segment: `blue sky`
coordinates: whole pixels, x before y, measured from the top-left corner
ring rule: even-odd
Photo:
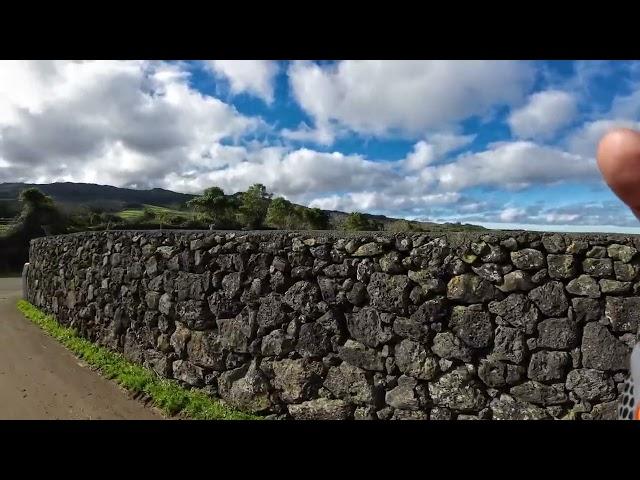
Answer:
[[[594,154],[598,139],[611,127],[640,127],[640,62],[606,61],[213,61],[166,62],[146,61],[38,62],[0,61],[0,181],[80,181],[138,188],[160,187],[195,193],[215,184],[231,194],[259,181],[277,194],[306,205],[439,222],[470,222],[498,228],[640,232],[639,223],[604,185],[595,164]]]

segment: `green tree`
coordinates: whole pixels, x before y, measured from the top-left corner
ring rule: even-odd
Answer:
[[[156,215],[152,208],[148,208],[150,207],[145,207],[143,210],[142,220],[149,220],[154,219]]]
[[[268,193],[265,186],[261,184],[254,184],[245,192],[241,195],[240,214],[244,225],[250,228],[257,229],[263,226],[272,194]]]
[[[215,227],[220,228],[227,227],[233,224],[235,219],[235,209],[237,206],[235,200],[226,196],[221,188],[217,187],[212,187],[205,190],[202,195],[191,200],[187,204],[188,208],[205,215],[209,217]]]
[[[304,221],[309,229],[314,230],[329,230],[329,217],[328,213],[318,208],[304,208],[302,212],[302,216]]]
[[[388,225],[387,230],[394,232],[403,232],[424,231],[417,223],[406,220],[398,220]]]
[[[282,197],[278,197],[271,201],[267,210],[266,219],[267,224],[282,229],[290,229],[299,228],[301,217],[300,213],[292,203]]]
[[[56,206],[52,198],[46,195],[37,188],[29,188],[22,191],[20,195],[20,200],[23,205],[22,211],[18,221],[29,234],[38,235],[43,234],[57,234],[66,232],[67,220]]]
[[[359,212],[351,212],[346,218],[343,222],[341,226],[343,230],[352,231],[372,231],[379,230],[380,226],[377,222],[370,220],[363,214]]]

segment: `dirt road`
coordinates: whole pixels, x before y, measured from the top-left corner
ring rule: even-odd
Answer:
[[[136,400],[129,398],[126,393],[115,384],[79,363],[79,359],[21,315],[15,305],[21,294],[21,278],[0,278],[0,419],[163,419],[160,415]]]

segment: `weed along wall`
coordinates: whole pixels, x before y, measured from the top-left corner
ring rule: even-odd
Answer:
[[[87,233],[41,238],[31,242],[28,293],[30,302],[77,329],[82,336],[115,350],[163,375],[205,390],[237,408],[280,418],[315,419],[534,419],[559,418],[614,419],[615,405],[638,329],[640,313],[640,237],[611,235],[541,234],[527,232],[415,234],[300,232],[120,232]]]

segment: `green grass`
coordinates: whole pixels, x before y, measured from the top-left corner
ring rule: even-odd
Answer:
[[[174,216],[183,218],[187,220],[192,218],[194,216],[187,212],[161,207],[150,205],[143,205],[153,212],[157,216],[162,213],[166,214],[170,216]],[[116,215],[125,220],[130,221],[138,221],[143,218],[144,212],[144,208],[138,209],[128,209],[117,213]]]
[[[17,304],[17,308],[29,319],[79,357],[106,377],[115,381],[131,392],[146,394],[156,406],[169,416],[178,415],[193,419],[208,420],[257,420],[261,417],[240,412],[230,408],[200,390],[183,388],[176,381],[161,378],[151,370],[128,361],[120,354],[94,344],[78,335],[74,329],[63,326],[52,316],[44,313],[27,301],[21,300]]]

